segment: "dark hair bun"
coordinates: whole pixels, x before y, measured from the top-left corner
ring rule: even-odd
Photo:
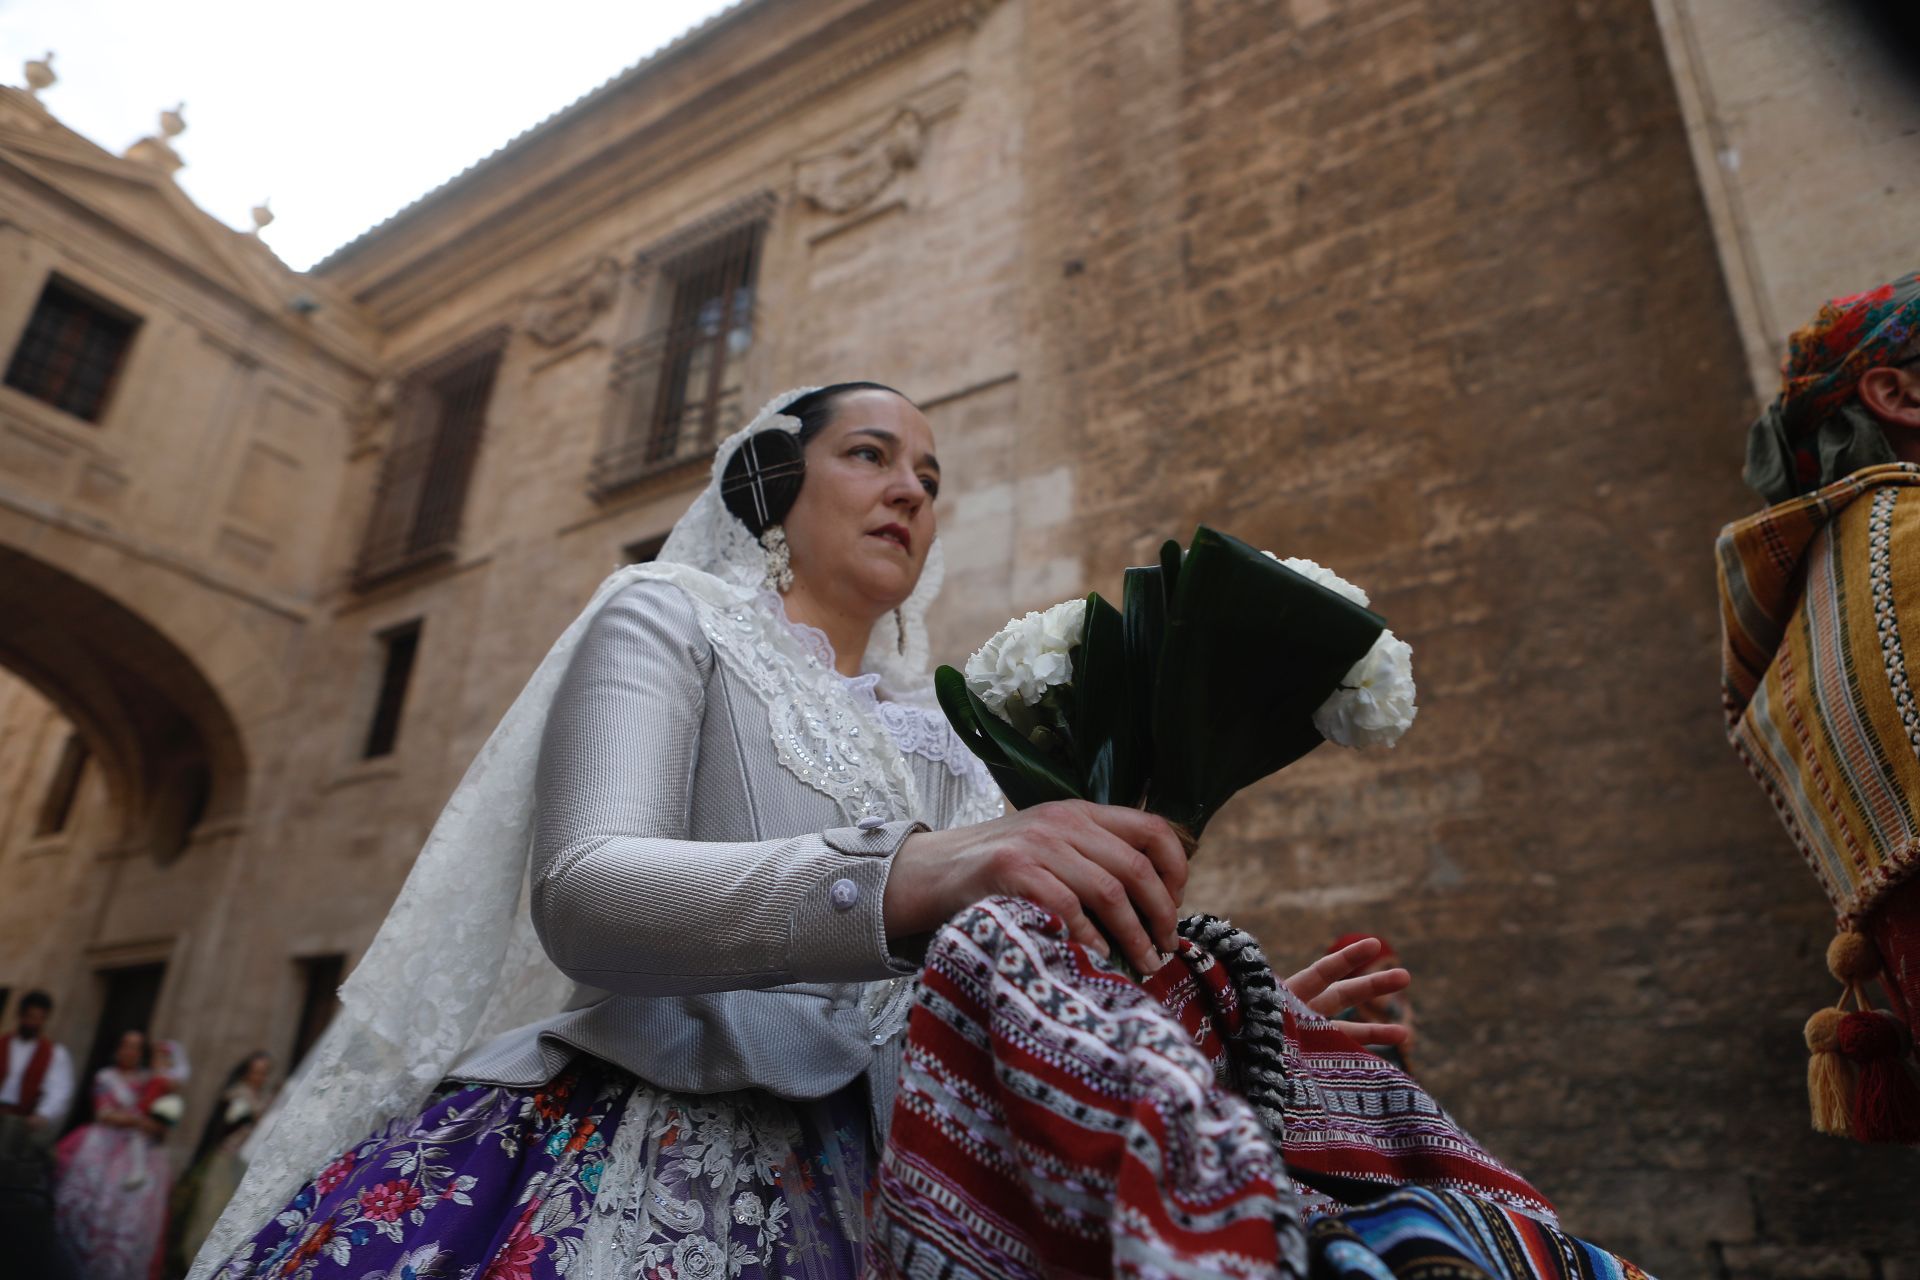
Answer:
[[[768,527],[782,522],[798,495],[805,470],[803,445],[795,433],[770,428],[749,436],[728,460],[721,479],[721,497],[728,510],[758,538]]]

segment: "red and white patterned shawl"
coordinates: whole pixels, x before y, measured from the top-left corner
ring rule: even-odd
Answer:
[[[1552,1221],[1545,1198],[1480,1148],[1408,1077],[1333,1029],[1280,986],[1250,936],[1208,916],[1184,921],[1181,956],[1142,987],[1121,976],[1069,939],[1062,921],[1028,901],[1002,898],[976,904],[937,933],[922,975],[872,1216],[868,1274],[880,1277],[1170,1276],[1299,1277],[1307,1273],[1303,1203],[1368,1197],[1391,1185],[1423,1185],[1462,1190]]]

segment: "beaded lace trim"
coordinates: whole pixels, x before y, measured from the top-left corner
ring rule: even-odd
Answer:
[[[879,696],[880,673],[865,672],[853,676],[839,675],[844,687],[866,713],[874,717],[903,754],[914,755],[945,766],[951,775],[990,792],[994,789],[990,773],[954,732],[943,711],[938,708]],[[779,596],[767,591],[761,595],[761,604],[783,621],[817,663],[827,670],[836,671],[837,655],[827,634],[818,628],[790,619]]]

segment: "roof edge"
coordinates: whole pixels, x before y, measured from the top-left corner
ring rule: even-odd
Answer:
[[[736,0],[732,4],[685,31],[633,64],[523,131],[323,256],[308,268],[307,274],[320,275],[343,265],[387,233],[422,217],[434,206],[458,194],[501,161],[522,153],[549,133],[582,116],[605,99],[635,83],[667,61],[684,56],[773,2],[769,0]]]

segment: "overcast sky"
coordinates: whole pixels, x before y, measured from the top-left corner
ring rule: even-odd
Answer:
[[[158,112],[184,100],[187,129],[173,144],[186,163],[176,181],[208,213],[240,229],[249,228],[251,206],[270,197],[276,220],[263,237],[290,265],[303,268],[728,4],[729,0],[332,0],[324,4],[269,0],[0,0],[0,82],[23,85],[23,63],[52,49],[58,81],[42,99],[62,122],[115,153],[158,128]]]

